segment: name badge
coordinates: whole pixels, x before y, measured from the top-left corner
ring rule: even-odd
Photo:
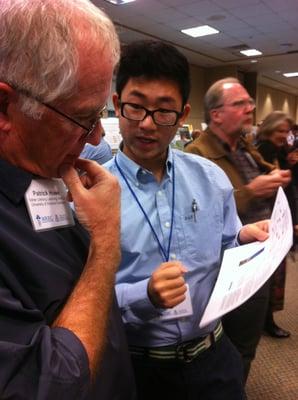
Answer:
[[[62,179],[33,179],[25,194],[25,200],[27,208],[32,224],[34,231],[44,231],[63,227],[74,226],[74,220],[70,205],[66,199],[66,189]]]
[[[186,284],[187,289],[185,293],[186,298],[183,302],[172,308],[164,310],[162,315],[157,318],[160,320],[167,320],[176,319],[192,315],[193,313],[192,303],[191,300],[189,286],[190,285]]]

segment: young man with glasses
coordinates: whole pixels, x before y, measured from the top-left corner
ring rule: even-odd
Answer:
[[[270,218],[273,201],[273,197],[280,186],[286,186],[290,181],[290,171],[276,170],[274,166],[266,162],[255,148],[243,137],[251,130],[253,121],[253,112],[255,108],[255,102],[236,78],[227,78],[215,82],[208,90],[204,98],[205,112],[205,118],[208,128],[202,135],[186,148],[186,152],[196,154],[207,158],[215,163],[224,170],[233,185],[238,214],[243,224],[247,224],[263,219]],[[244,378],[247,379],[251,363],[255,356],[257,346],[263,329],[269,296],[269,283],[267,282],[261,289],[244,304],[224,317],[223,322],[224,328],[229,337],[242,355],[244,370]]]
[[[114,67],[119,57],[119,43],[113,24],[107,16],[87,0],[0,0],[0,271],[0,395],[1,399],[130,400],[134,400],[134,381],[122,322],[113,292],[115,274],[120,258],[119,234],[120,212],[120,191],[116,179],[95,163],[85,160],[77,160],[86,142],[95,144],[99,142],[102,130],[99,118],[108,98]],[[73,217],[64,193],[64,183],[68,188],[77,212],[77,218]],[[78,170],[84,174],[80,180]]]
[[[167,398],[172,400],[199,399],[220,399],[239,400],[243,398],[241,358],[224,334],[219,319],[203,328],[198,327],[218,274],[223,250],[236,245],[238,231],[242,243],[255,239],[250,227],[241,227],[236,213],[232,187],[221,169],[208,161],[170,148],[170,144],[178,128],[182,126],[190,111],[188,100],[190,85],[189,66],[185,57],[171,45],[154,41],[139,41],[126,46],[123,51],[116,78],[116,91],[113,98],[123,140],[119,153],[105,165],[119,180],[122,188],[121,235],[122,260],[117,275],[116,292],[126,330],[137,383],[138,399],[159,400]],[[254,224],[259,239],[264,239],[268,235]]]

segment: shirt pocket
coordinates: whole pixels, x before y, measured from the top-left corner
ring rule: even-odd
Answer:
[[[221,250],[221,246],[223,227],[223,219],[221,215],[217,204],[208,204],[206,208],[199,205],[195,214],[190,210],[184,209],[179,218],[180,226],[178,229],[178,235],[181,246],[182,255],[184,253],[185,257],[191,256],[193,259],[201,263],[208,264],[215,258],[217,259]]]

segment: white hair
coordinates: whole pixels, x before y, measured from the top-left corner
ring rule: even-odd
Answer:
[[[45,102],[51,102],[57,99],[69,97],[75,90],[77,80],[79,57],[77,48],[78,42],[85,39],[86,43],[102,43],[103,47],[108,45],[114,66],[118,62],[120,50],[118,38],[113,24],[107,15],[88,0],[0,0],[0,80],[9,84],[23,94],[20,99],[23,112],[34,117],[40,116],[41,112],[38,103],[27,95]]]

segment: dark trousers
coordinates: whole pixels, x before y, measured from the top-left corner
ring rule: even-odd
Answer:
[[[262,333],[268,305],[269,297],[269,291],[270,283],[268,280],[252,297],[239,307],[223,317],[222,321],[225,332],[242,356],[244,372],[244,381],[246,382],[250,369],[251,363],[255,356],[258,343],[259,343]]]
[[[137,384],[138,400],[242,400],[244,399],[243,376],[241,358],[238,352],[227,337],[224,335],[219,340],[189,363],[177,360],[170,360],[166,361],[143,357],[133,356],[132,360]]]

